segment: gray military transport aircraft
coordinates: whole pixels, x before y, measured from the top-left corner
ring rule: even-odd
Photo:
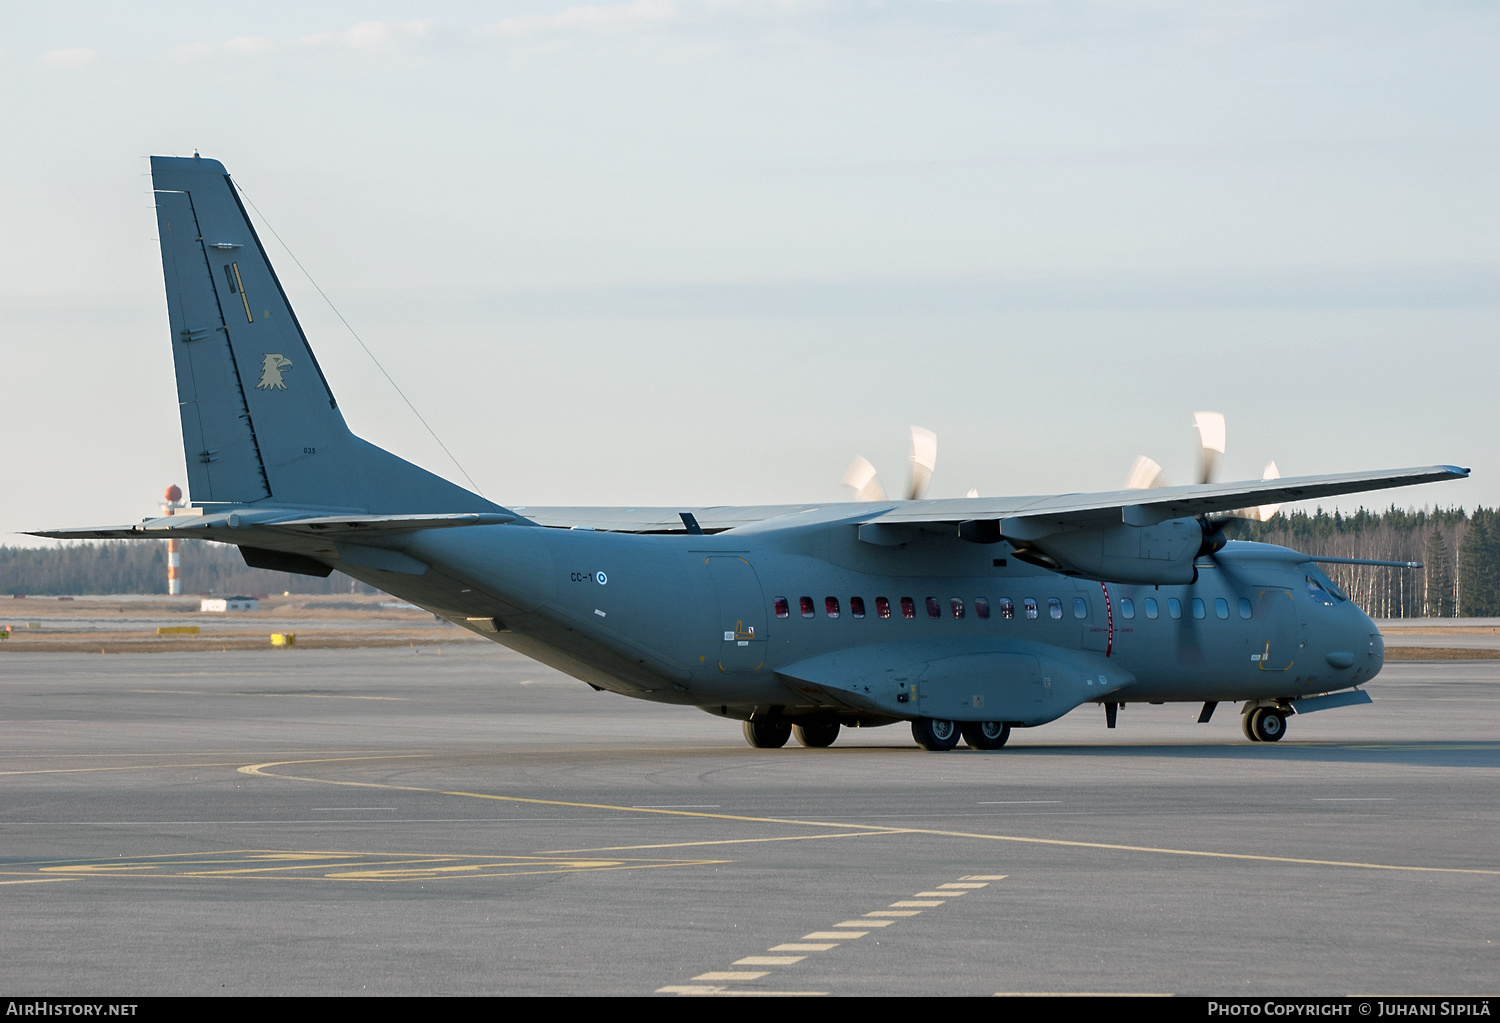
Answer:
[[[909,722],[918,745],[930,750],[1001,748],[1014,727],[1042,726],[1084,703],[1102,704],[1109,728],[1126,701],[1201,701],[1203,723],[1220,701],[1240,702],[1247,737],[1277,741],[1290,714],[1370,701],[1360,686],[1382,669],[1384,644],[1376,625],[1305,555],[1279,546],[1228,541],[1224,522],[1244,508],[1466,477],[1469,470],[1450,466],[1036,497],[892,500],[758,507],[608,508],[502,507],[352,435],[224,166],[196,157],[151,159],[191,506],[190,513],[121,527],[47,530],[33,535],[61,538],[198,538],[238,545],[249,566],[325,577],[335,568],[600,689],[740,720],[752,747],[829,746],[842,728]]]

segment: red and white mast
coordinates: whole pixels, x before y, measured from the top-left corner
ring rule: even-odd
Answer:
[[[169,595],[181,595],[179,542],[176,538],[167,540],[168,584]],[[185,506],[180,488],[174,484],[166,489],[161,507],[164,516],[173,516],[177,511]]]

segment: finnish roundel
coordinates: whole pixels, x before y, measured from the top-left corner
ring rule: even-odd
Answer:
[[[598,571],[595,576],[596,580],[599,585],[605,585],[607,582],[607,575],[602,571]]]

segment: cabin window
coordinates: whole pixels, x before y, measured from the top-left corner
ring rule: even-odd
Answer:
[[[801,616],[805,618],[810,618],[814,617],[814,605],[811,596],[801,596],[799,600]]]
[[[950,598],[950,608],[953,619],[961,619],[965,618],[965,607],[962,598]]]
[[[1144,606],[1145,614],[1148,619],[1154,620],[1159,617],[1159,607],[1156,599],[1148,597],[1143,600]]]
[[[1008,598],[1001,598],[999,602],[1001,618],[1008,620],[1013,619],[1015,614],[1015,610],[1013,602]]]
[[[857,619],[861,619],[866,616],[865,605],[864,601],[862,597],[855,596],[850,598],[849,606],[852,616]]]
[[[878,617],[882,619],[887,619],[891,617],[891,609],[889,599],[882,596],[876,598],[876,612]]]
[[[1191,604],[1192,614],[1195,619],[1204,619],[1206,616],[1206,610],[1204,602],[1201,598],[1193,598]]]
[[[1228,602],[1225,598],[1215,598],[1215,609],[1216,617],[1222,620],[1227,620],[1230,616]]]
[[[1024,598],[1023,603],[1026,618],[1031,619],[1038,619],[1038,606],[1037,601],[1033,598]]]
[[[827,617],[834,620],[840,616],[840,603],[837,597],[829,596],[825,598],[825,609]]]
[[[1088,604],[1085,598],[1079,597],[1073,598],[1073,614],[1076,619],[1086,619],[1089,615],[1089,611]]]
[[[916,619],[914,599],[907,596],[900,598],[902,615],[904,619]]]
[[[941,617],[941,605],[936,597],[928,596],[925,601],[927,616],[931,619],[937,619]]]
[[[988,599],[984,597],[979,597],[974,599],[974,604],[976,615],[979,619],[988,619],[990,616],[990,607]]]
[[[1168,612],[1170,617],[1174,619],[1180,619],[1182,616],[1182,605],[1180,599],[1176,598],[1168,598]]]
[[[1058,598],[1048,598],[1049,616],[1055,620],[1060,620],[1063,616],[1062,601]]]
[[[789,617],[789,606],[788,599],[783,596],[778,596],[774,598],[775,617],[784,619]]]
[[[1250,600],[1242,597],[1238,599],[1238,606],[1240,617],[1247,620],[1252,618],[1252,604]]]
[[[1134,601],[1130,598],[1122,598],[1120,604],[1122,617],[1126,619],[1133,619],[1135,616],[1135,608]]]

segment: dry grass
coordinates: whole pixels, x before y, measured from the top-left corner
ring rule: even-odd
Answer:
[[[152,653],[194,651],[272,649],[269,632],[230,630],[181,636],[158,636],[153,629],[136,632],[106,632],[56,631],[51,633],[13,634],[13,639],[0,641],[0,653],[90,653]],[[292,650],[303,649],[450,645],[484,642],[481,638],[463,629],[419,629],[343,630],[296,630],[296,643]]]
[[[100,620],[120,616],[181,617],[184,624],[206,624],[231,618],[236,621],[295,618],[300,620],[357,619],[364,621],[418,622],[431,620],[430,613],[419,608],[381,606],[398,602],[392,597],[381,595],[274,595],[259,599],[259,610],[252,612],[200,612],[200,596],[180,597],[133,597],[127,599],[85,596],[68,599],[53,597],[0,598],[0,624],[23,625],[27,621],[82,617]]]
[[[1479,648],[1396,646],[1387,646],[1385,650],[1385,661],[1444,661],[1500,659],[1500,649]]]

